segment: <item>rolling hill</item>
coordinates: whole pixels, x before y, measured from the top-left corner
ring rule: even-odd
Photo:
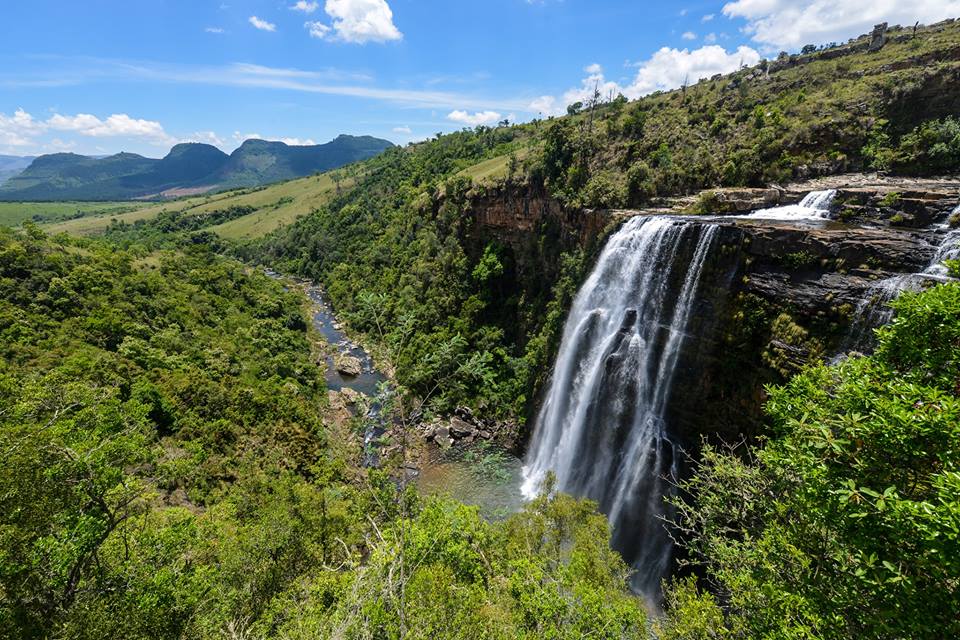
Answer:
[[[195,143],[178,144],[162,159],[153,159],[130,153],[122,153],[104,158],[94,158],[68,153],[51,154],[37,158],[24,170],[0,186],[0,201],[18,201],[158,199],[173,195],[186,195],[230,188],[251,187],[297,178],[328,170],[371,157],[392,146],[389,141],[366,136],[341,135],[329,143],[309,146],[292,146],[279,142],[247,140],[229,156],[211,145]]]

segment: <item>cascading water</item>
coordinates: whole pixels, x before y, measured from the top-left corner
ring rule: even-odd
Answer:
[[[877,281],[871,286],[853,314],[856,319],[851,333],[841,351],[868,351],[873,345],[875,329],[890,322],[894,313],[889,303],[901,293],[908,290],[919,290],[930,281],[943,282],[949,279],[949,272],[945,261],[960,259],[960,229],[946,231],[933,258],[923,271],[913,274],[903,274]],[[952,213],[960,213],[960,205]]]
[[[536,421],[533,440],[524,469],[523,494],[535,496],[548,472],[555,473],[558,490],[596,500],[610,520],[614,546],[634,568],[633,589],[655,599],[671,561],[672,545],[662,520],[672,515],[663,498],[673,493],[679,456],[664,417],[706,259],[714,242],[718,226],[662,217],[638,217],[630,220],[608,241],[595,268],[578,293],[569,314],[548,393]]]
[[[830,218],[830,207],[836,195],[836,190],[812,191],[806,195],[799,204],[783,206],[759,210],[741,217],[748,219],[762,219],[792,221],[807,220],[825,220]]]

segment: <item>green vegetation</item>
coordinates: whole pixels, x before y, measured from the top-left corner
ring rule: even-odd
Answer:
[[[606,522],[590,504],[559,496],[533,501],[523,512],[495,525],[482,520],[475,509],[438,499],[423,502],[388,472],[359,469],[360,437],[342,425],[324,424],[319,417],[325,403],[322,374],[312,362],[299,295],[233,261],[215,256],[202,245],[154,255],[97,242],[47,238],[29,223],[23,233],[0,232],[1,325],[0,446],[5,462],[0,471],[0,638],[312,638],[338,637],[640,638],[646,632],[642,603],[625,590],[626,566],[608,545]]]
[[[38,224],[45,224],[78,219],[90,216],[113,216],[133,211],[144,205],[127,202],[98,202],[94,203],[76,202],[0,202],[0,226],[15,227],[26,221],[31,221]]]
[[[960,377],[960,285],[953,282],[919,294],[907,293],[895,302],[898,318],[881,332],[876,355],[807,370],[782,387],[771,389],[767,409],[773,429],[768,441],[743,453],[706,447],[697,473],[682,489],[694,499],[678,501],[679,527],[687,535],[689,555],[705,575],[702,593],[686,580],[672,586],[670,616],[663,638],[771,637],[782,638],[942,638],[960,635],[957,608],[960,595],[960,405],[957,393]]]
[[[229,156],[212,145],[196,143],[177,144],[163,159],[152,159],[129,153],[122,153],[104,158],[94,158],[68,153],[40,156],[26,169],[0,186],[0,200],[117,200],[203,193],[215,189],[257,186],[327,171],[371,157],[393,145],[388,141],[371,137],[341,136],[323,145],[289,146],[281,142],[247,140]]]
[[[433,387],[434,372],[429,365],[444,348],[483,360],[490,373],[447,388],[431,397],[435,409],[442,411],[466,403],[495,415],[511,412],[521,415],[536,372],[521,341],[538,332],[549,290],[538,300],[526,299],[515,289],[513,256],[496,243],[490,243],[474,258],[461,243],[471,221],[463,214],[469,202],[472,180],[457,173],[486,159],[503,157],[523,142],[524,128],[496,128],[485,128],[448,135],[414,149],[391,149],[367,163],[356,187],[267,241],[242,248],[240,254],[254,260],[263,260],[324,283],[333,305],[345,320],[393,352],[398,379],[416,393],[425,394]]]
[[[252,207],[252,214],[218,225],[212,230],[222,237],[233,240],[246,240],[263,236],[294,221],[327,203],[336,195],[352,186],[357,168],[352,167],[266,187],[235,190],[217,194],[193,197],[156,204],[143,204],[134,211],[112,215],[92,216],[45,226],[49,233],[68,233],[72,235],[94,235],[103,233],[114,221],[131,225],[154,218],[164,213],[179,212],[197,215],[238,207]]]
[[[954,24],[895,39],[878,53],[819,50],[639,100],[573,105],[567,117],[512,127],[479,127],[385,153],[347,169],[272,186],[192,198],[58,223],[48,229],[104,239],[49,237],[27,221],[22,232],[0,231],[0,454],[0,638],[641,638],[649,633],[640,601],[626,592],[627,567],[609,548],[607,525],[591,504],[547,491],[519,513],[493,524],[454,500],[419,498],[406,482],[407,419],[467,405],[490,417],[522,421],[549,366],[564,318],[594,250],[567,239],[557,220],[541,220],[524,241],[480,230],[473,208],[481,197],[515,194],[583,216],[582,208],[639,205],[706,187],[748,185],[871,167],[920,174],[958,170],[956,92],[960,26]],[[764,341],[752,354],[790,383],[769,390],[767,438],[734,451],[708,446],[676,505],[676,532],[694,569],[666,589],[666,616],[654,624],[659,638],[933,638],[958,636],[960,532],[960,284],[904,295],[875,355],[808,369],[827,347],[788,312],[742,294],[724,340],[738,355]],[[349,328],[367,337],[397,372],[382,470],[361,468],[363,421],[325,422],[326,390],[308,340],[301,298],[216,249],[320,281]],[[503,478],[503,459],[494,451],[475,452],[478,478]],[[784,254],[782,263],[798,270],[810,264],[812,253]],[[254,174],[265,147],[248,144]],[[743,382],[734,369],[716,388]],[[708,193],[693,208],[707,210],[716,195]]]

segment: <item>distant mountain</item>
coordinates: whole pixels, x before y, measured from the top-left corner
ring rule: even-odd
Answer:
[[[40,156],[0,186],[0,200],[46,201],[55,200],[122,200],[140,198],[154,198],[228,188],[256,186],[300,177],[332,169],[373,156],[392,146],[389,141],[368,136],[357,137],[342,135],[327,144],[309,146],[290,146],[280,142],[247,140],[229,156],[211,145],[195,143],[177,144],[164,159],[153,159],[129,153],[122,153],[102,158],[96,158],[67,153]]]
[[[0,186],[8,179],[18,174],[28,167],[35,157],[31,156],[27,157],[3,155],[0,155]]]

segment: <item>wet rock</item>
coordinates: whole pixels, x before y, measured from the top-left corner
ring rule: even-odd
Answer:
[[[475,436],[477,429],[473,425],[458,417],[453,417],[450,421],[450,434],[456,438],[465,438]]]
[[[710,210],[703,213],[720,214],[735,214],[746,213],[754,210],[772,207],[783,203],[783,190],[775,187],[769,188],[739,188],[717,189],[706,192],[703,197],[703,205],[709,205]]]
[[[366,395],[348,387],[345,387],[340,391],[346,403],[353,405],[358,404],[356,403],[369,399]]]
[[[362,366],[361,361],[357,358],[348,354],[340,354],[335,357],[334,364],[337,371],[341,374],[351,376],[359,376],[362,372]]]

